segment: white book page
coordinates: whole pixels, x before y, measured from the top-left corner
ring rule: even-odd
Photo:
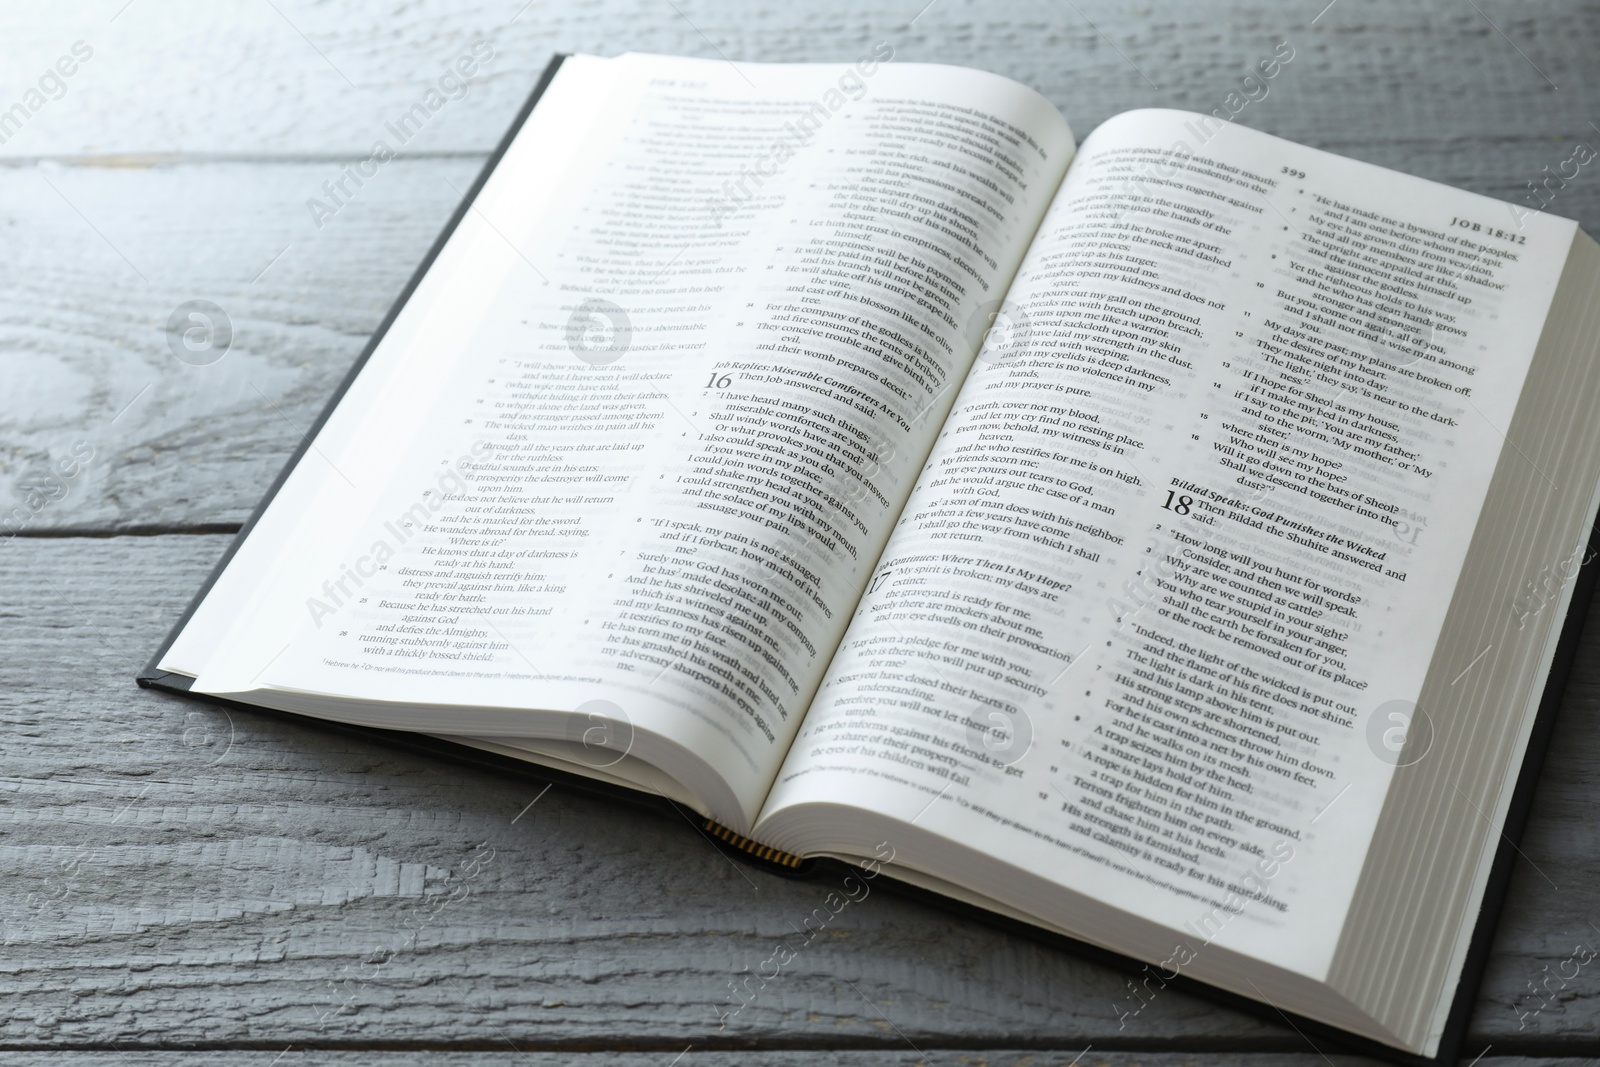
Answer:
[[[386,725],[507,737],[548,735],[553,721],[528,709],[594,712],[670,739],[729,782],[743,810],[714,812],[737,828],[753,819],[977,345],[974,317],[1006,289],[1074,148],[1065,120],[1038,94],[995,76],[955,69],[895,66],[887,46],[853,66],[767,66],[627,55],[610,62],[608,96],[545,213],[509,228],[488,208],[463,222],[496,272],[445,280],[426,361],[427,408],[399,421],[379,402],[367,416],[374,431],[327,460],[392,452],[394,472],[354,520],[306,533],[324,548],[315,567],[298,557],[275,572],[258,608],[270,627],[246,619],[201,673],[197,689],[327,694],[388,707],[349,716]],[[348,488],[329,478],[307,518],[321,524]],[[512,196],[518,173],[501,166],[497,195]],[[392,385],[414,403],[412,381]]]
[[[1394,767],[1396,733],[1417,697],[1573,231],[1566,220],[1529,217],[1520,230],[1505,205],[1180,112],[1140,111],[1113,118],[1087,138],[1009,294],[1009,337],[979,355],[774,788],[763,821],[797,805],[848,800],[1167,926],[1188,947],[1216,943],[1316,978],[1325,973]],[[980,884],[986,868],[978,859],[944,877]]]
[[[461,316],[473,314],[472,294],[491,291],[512,269],[532,270],[482,217],[495,217],[500,231],[520,232],[551,212],[565,172],[579,162],[584,135],[594,125],[611,84],[611,60],[574,55],[565,60],[478,197],[475,209],[456,229],[318,433],[307,459],[294,467],[162,659],[160,668],[197,677],[231,633],[243,642],[274,637],[297,627],[305,607],[283,598],[267,579],[283,561],[294,560],[304,569],[334,575],[340,570],[341,531],[352,528],[375,506],[378,494],[394,475],[398,451],[416,434],[451,367],[435,355],[448,345]],[[380,437],[386,447],[365,446]]]

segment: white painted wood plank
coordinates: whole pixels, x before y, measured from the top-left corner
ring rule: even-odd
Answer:
[[[966,1067],[1370,1067],[1381,1062],[1363,1057],[1287,1052],[1257,1053],[1217,1052],[1188,1053],[1103,1051],[1099,1048],[1007,1048],[944,1047],[811,1050],[708,1050],[698,1045],[626,1052],[516,1051],[504,1040],[499,1047],[472,1051],[312,1050],[298,1044],[280,1050],[228,1051],[227,1062],[245,1067],[298,1067],[309,1062],[337,1067],[475,1067],[513,1063],[520,1067],[863,1067],[934,1067],[939,1064]],[[49,1064],[64,1067],[186,1067],[187,1063],[215,1063],[216,1053],[171,1050],[145,1051],[119,1044],[118,1050],[58,1052],[27,1051],[7,1053],[8,1063],[21,1067]],[[1568,1056],[1549,1058],[1485,1056],[1469,1067],[1593,1067],[1594,1058]]]
[[[717,1051],[694,1045],[625,1052],[516,1051],[504,1040],[499,1047],[466,1052],[434,1051],[310,1050],[298,1044],[280,1050],[228,1051],[227,1062],[245,1067],[297,1067],[310,1062],[337,1067],[477,1067],[513,1063],[520,1067],[861,1067],[933,1067],[940,1064],[968,1067],[1368,1067],[1381,1061],[1337,1054],[1325,1057],[1312,1052],[1239,1053],[1235,1052],[1174,1053],[1105,1051],[1090,1049],[936,1047],[814,1050],[761,1050]],[[28,1051],[7,1053],[8,1063],[21,1067],[49,1064],[64,1067],[185,1067],[190,1063],[215,1063],[216,1053],[164,1049],[157,1051],[133,1049],[119,1043],[117,1050],[58,1052]],[[1574,1056],[1554,1058],[1485,1056],[1470,1067],[1592,1067],[1594,1059]]]
[[[0,232],[27,232],[0,262],[0,455],[0,531],[70,527],[118,528],[242,521],[312,422],[425,253],[478,168],[478,160],[450,159],[390,164],[319,230],[304,203],[337,170],[332,164],[171,166],[125,169],[55,166],[0,171]],[[200,298],[220,306],[231,323],[232,345],[216,362],[198,366],[177,357],[167,324],[177,306]],[[83,474],[57,487],[37,512],[25,503],[26,487],[51,484],[47,474],[80,443],[95,453]]]
[[[0,8],[0,107],[21,100],[79,39],[95,52],[0,148],[0,158],[96,155],[365,155],[385,124],[418,100],[474,41],[487,41],[496,54],[466,96],[439,111],[408,151],[483,152],[492,144],[553,52],[613,55],[632,50],[754,61],[850,60],[883,39],[895,45],[898,60],[979,66],[1035,86],[1064,110],[1080,133],[1118,111],[1153,105],[1213,110],[1261,55],[1286,38],[1298,52],[1267,98],[1246,108],[1239,121],[1304,141],[1353,146],[1456,141],[1461,150],[1591,136],[1597,96],[1593,56],[1600,41],[1600,22],[1583,5],[1560,2],[1461,4],[1443,0],[1398,5],[1366,0],[1340,0],[1311,24],[1324,4],[1284,4],[1261,0],[1142,4],[1089,0],[1076,5],[1027,0],[816,0],[803,4],[742,0],[578,0],[467,0],[450,4],[370,0],[165,0],[78,0]]]

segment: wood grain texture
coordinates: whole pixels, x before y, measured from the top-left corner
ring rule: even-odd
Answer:
[[[488,41],[495,54],[465,97],[441,110],[407,151],[482,153],[496,140],[552,53],[647,51],[754,62],[852,60],[882,39],[895,45],[897,61],[974,65],[1034,86],[1064,111],[1080,134],[1117,112],[1156,105],[1210,110],[1264,51],[1287,39],[1298,53],[1267,99],[1246,109],[1238,121],[1321,146],[1349,146],[1356,154],[1400,150],[1393,162],[1413,166],[1412,145],[1454,143],[1466,170],[1494,174],[1502,162],[1468,163],[1482,149],[1584,137],[1599,87],[1593,58],[1600,31],[1592,4],[1490,0],[1476,5],[1437,0],[1399,5],[1369,0],[1340,0],[1311,25],[1326,4],[1241,0],[1131,4],[1097,0],[1058,5],[1037,0],[815,0],[802,4],[724,0],[465,0],[447,5],[386,0],[169,0],[165,3],[72,0],[48,5],[5,5],[0,21],[8,61],[0,75],[0,100],[14,101],[77,39],[94,48],[94,57],[0,149],[7,159],[229,155],[262,158],[365,155],[385,123],[417,99],[474,41]]]
[[[0,779],[0,871],[4,871],[0,1049],[126,1047],[514,1047],[535,1050],[724,1048],[1031,1049],[1054,1064],[1057,1050],[1306,1052],[1294,1030],[1169,990],[1119,1027],[1123,975],[1065,952],[881,891],[849,907],[741,1012],[729,985],[764,960],[819,904],[829,885],[782,880],[728,861],[686,822],[419,756],[264,714],[226,711],[132,688],[131,677],[226,543],[225,536],[163,536],[0,541],[4,774]],[[1592,845],[1600,802],[1600,661],[1593,632],[1571,689],[1475,1017],[1472,1041],[1504,1053],[1574,1053],[1595,1047],[1600,975],[1587,968],[1535,1014],[1526,985],[1560,969],[1577,941],[1590,946],[1600,862]]]
[[[1083,1047],[1060,1050],[951,1048],[931,1047],[898,1050],[712,1051],[697,1047],[627,1052],[516,1052],[502,1040],[500,1047],[466,1052],[427,1052],[307,1049],[296,1044],[280,1050],[229,1051],[227,1062],[245,1067],[300,1067],[308,1062],[336,1067],[469,1067],[509,1065],[520,1067],[1203,1067],[1369,1067],[1379,1061],[1346,1055],[1219,1053],[1205,1054],[1085,1051]],[[212,1062],[215,1053],[132,1049],[121,1046],[101,1051],[8,1051],[7,1064],[24,1067],[48,1064],[64,1067],[170,1067],[188,1062]],[[1551,1058],[1490,1056],[1477,1060],[1471,1067],[1593,1067],[1594,1058],[1567,1057]]]
[[[1203,1054],[1087,1051],[1082,1048],[1059,1050],[980,1049],[928,1047],[918,1050],[705,1051],[697,1047],[629,1052],[515,1052],[503,1041],[499,1048],[459,1052],[427,1052],[307,1049],[298,1045],[279,1050],[229,1051],[227,1062],[245,1067],[300,1067],[308,1062],[336,1067],[472,1067],[516,1064],[521,1067],[819,1067],[1202,1067],[1368,1067],[1379,1061],[1346,1055],[1218,1053]],[[214,1053],[139,1050],[123,1046],[102,1051],[8,1051],[7,1064],[22,1067],[50,1064],[65,1067],[172,1067],[173,1063],[210,1062]],[[1471,1067],[1593,1067],[1595,1059],[1575,1057],[1545,1058],[1485,1056]]]
[[[1299,3],[1048,4],[1034,0],[773,3],[769,0],[364,2],[103,0],[0,7],[0,110],[11,107],[77,39],[95,54],[0,147],[0,529],[56,537],[0,537],[0,1004],[0,1051],[8,1063],[131,1064],[212,1061],[211,1048],[242,1064],[508,1062],[638,1065],[695,1064],[1072,1064],[1164,1067],[1365,1062],[1316,1054],[1291,1029],[1167,991],[1119,1030],[1120,973],[885,892],[848,909],[742,1012],[729,988],[818,904],[826,887],[780,880],[727,862],[690,827],[567,791],[420,757],[263,714],[232,713],[133,689],[131,681],[227,542],[196,531],[232,529],[249,512],[398,293],[552,52],[643,50],[757,61],[847,59],[886,39],[902,60],[981,66],[1037,87],[1067,114],[1080,137],[1115,112],[1152,105],[1211,110],[1259,55],[1287,38],[1298,54],[1241,124],[1508,200],[1579,141],[1600,142],[1600,13],[1594,4],[1340,1]],[[1491,1045],[1484,1067],[1557,1066],[1600,1051],[1600,970],[1560,980],[1576,945],[1600,945],[1600,624],[1590,622],[1476,1012],[1468,1055]],[[477,39],[496,53],[464,99],[448,104],[357,199],[319,229],[304,204]],[[228,355],[208,367],[180,363],[169,346],[168,315],[193,298],[220,304],[235,331]],[[96,456],[58,499],[16,521],[14,507],[81,440]],[[1552,207],[1600,232],[1600,172],[1584,171]]]
[[[74,167],[0,168],[0,232],[27,234],[0,264],[0,393],[9,398],[0,410],[0,531],[115,530],[237,524],[247,515],[309,427],[433,241],[482,161],[443,159],[389,164],[337,215],[315,228],[303,203],[338,173],[334,164],[213,164],[138,168]],[[166,323],[176,307],[194,298],[213,301],[231,321],[232,345],[216,362],[195,366],[176,357]],[[9,524],[4,515],[81,441],[95,452],[84,473],[66,483],[66,495]]]
[[[1310,25],[1315,10],[1264,2],[1169,4],[1152,7],[940,0],[932,6],[826,0],[818,4],[637,2],[554,4],[487,0],[458,4],[134,3],[101,3],[0,8],[0,108],[21,97],[65,47],[94,38],[95,56],[0,146],[0,225],[9,253],[0,264],[0,440],[0,501],[12,501],[81,440],[99,457],[63,498],[16,524],[30,533],[229,527],[243,520],[377,324],[553,52],[646,50],[759,61],[847,58],[888,39],[900,60],[958,63],[1000,72],[1037,88],[1064,110],[1081,136],[1112,114],[1142,106],[1215,109],[1246,68],[1281,39],[1297,49],[1265,98],[1240,112],[1239,123],[1507,200],[1585,137],[1600,145],[1600,88],[1594,63],[1600,29],[1593,5],[1540,3],[1508,9],[1437,2],[1402,6],[1342,0]],[[387,122],[417,99],[452,59],[482,39],[496,54],[464,98],[447,104],[346,209],[318,229],[305,203],[348,162],[365,158]],[[176,306],[194,298],[218,303],[234,325],[233,349],[217,364],[194,368],[174,358],[165,326]],[[1600,232],[1600,173],[1584,173],[1560,192],[1552,208]]]

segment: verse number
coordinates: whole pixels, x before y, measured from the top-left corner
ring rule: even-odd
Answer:
[[[728,374],[719,375],[713,371],[707,385],[703,388],[714,389],[723,389],[728,388],[732,380],[732,376]]]
[[[1176,514],[1181,516],[1189,514],[1193,502],[1192,497],[1185,495],[1177,495],[1175,491],[1169,490],[1166,501],[1162,505],[1163,509],[1172,510]]]
[[[1307,176],[1305,172],[1287,166],[1283,166],[1280,173],[1299,179],[1305,179]]]

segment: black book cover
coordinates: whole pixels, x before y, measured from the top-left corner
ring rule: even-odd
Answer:
[[[1527,820],[1596,582],[1600,533],[1592,529],[1586,560],[1574,582],[1574,591],[1511,800],[1468,951],[1437,1056],[1421,1058],[1305,1017],[1285,1014],[1260,1001],[1234,994],[1183,975],[1169,979],[1144,962],[892,879],[892,869],[884,869],[886,887],[899,894],[966,916],[1032,941],[1043,942],[1149,980],[1292,1026],[1318,1050],[1314,1037],[1346,1052],[1367,1055],[1410,1067],[1443,1067],[1459,1059],[1519,850],[1517,846]],[[160,670],[161,660],[304,455],[420,283],[538,103],[566,56],[559,53],[550,61],[514,121],[321,414],[138,678],[138,685],[250,712],[289,718],[314,729],[328,730],[525,779],[555,784],[679,822],[686,821],[713,846],[731,856],[777,875],[795,878],[836,878],[854,869],[834,859],[798,859],[742,837],[665,798],[426,735],[343,724],[190,692],[191,678]]]

